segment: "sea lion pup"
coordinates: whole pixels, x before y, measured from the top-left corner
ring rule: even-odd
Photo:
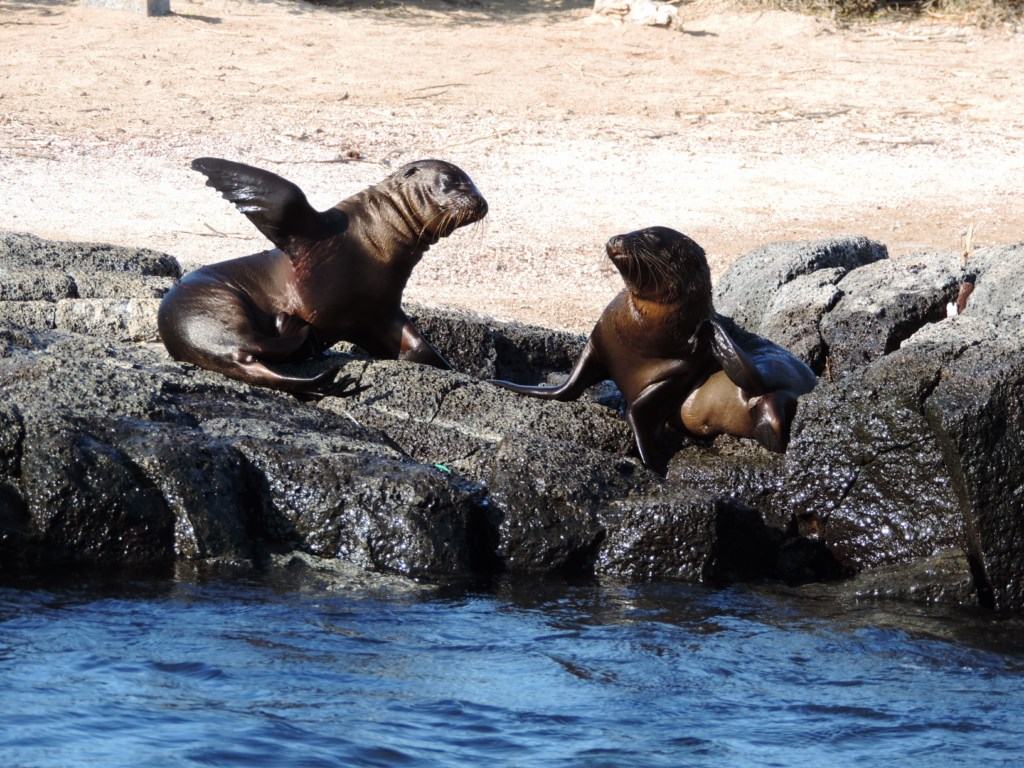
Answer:
[[[666,227],[654,227],[612,237],[605,246],[609,257],[622,276],[626,287],[608,304],[589,337],[581,357],[564,383],[556,386],[531,386],[492,380],[497,385],[531,396],[559,400],[576,400],[590,385],[611,378],[626,400],[626,416],[634,434],[641,459],[650,470],[665,476],[669,457],[664,432],[667,424],[699,435],[732,434],[742,437],[754,437],[773,450],[784,449],[797,396],[813,387],[814,374],[799,360],[764,339],[752,354],[738,346],[714,315],[710,272],[703,249],[687,236]],[[781,383],[786,385],[779,394],[773,390]]]
[[[738,329],[733,333],[742,339],[742,344],[734,339],[718,319],[711,319],[702,328],[699,334],[710,334],[713,354],[723,369],[713,373],[687,397],[680,408],[679,419],[683,428],[691,434],[708,437],[723,434],[754,439],[769,451],[784,452],[788,444],[792,420],[795,416],[798,398],[814,389],[818,381],[810,367],[790,352],[770,341]]]
[[[708,333],[697,333],[713,315],[710,272],[703,249],[688,236],[664,227],[654,227],[612,237],[606,244],[607,254],[624,279],[625,287],[606,307],[591,333],[578,362],[563,384],[555,386],[531,386],[491,380],[496,384],[523,394],[554,400],[575,400],[590,386],[609,378],[617,385],[626,402],[626,418],[634,434],[641,459],[648,468],[664,476],[669,458],[663,434],[667,422],[678,422],[680,405],[710,373],[720,369],[713,355]]]
[[[413,269],[430,246],[460,227],[479,220],[487,214],[487,204],[467,175],[453,164],[435,159],[407,164],[380,182],[320,213],[311,207],[300,187],[268,171],[223,159],[198,158],[190,166],[208,177],[207,183],[235,205],[278,248],[202,267],[186,275],[162,300],[157,318],[160,335],[171,356],[249,383],[289,391],[301,397],[345,394],[346,381],[332,385],[338,369],[310,378],[295,378],[273,370],[268,364],[301,362],[344,340],[356,344],[375,357],[404,359],[448,369],[450,365],[426,340],[401,309],[403,291]]]

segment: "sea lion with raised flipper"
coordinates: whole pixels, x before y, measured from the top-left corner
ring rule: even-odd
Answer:
[[[710,272],[703,249],[689,237],[667,227],[653,227],[610,238],[605,248],[627,286],[607,306],[590,335],[581,357],[564,383],[554,386],[532,386],[492,380],[495,384],[531,396],[564,401],[576,399],[591,385],[610,378],[618,387],[626,402],[626,417],[634,434],[641,460],[649,469],[665,476],[669,457],[664,432],[667,424],[700,435],[727,433],[755,438],[773,450],[784,450],[797,396],[813,387],[814,375],[801,361],[767,341],[751,355],[734,342],[714,314]],[[781,393],[797,392],[792,401],[782,393],[777,404],[772,393],[781,386]]]
[[[403,291],[413,269],[430,246],[460,227],[484,218],[488,206],[467,174],[448,161],[425,160],[407,164],[380,182],[324,211],[316,211],[298,186],[273,173],[244,164],[216,158],[198,158],[191,167],[209,177],[207,183],[235,205],[277,248],[261,253],[205,266],[187,274],[162,300],[157,318],[160,335],[171,356],[249,383],[288,391],[305,398],[344,393],[344,385],[332,384],[338,369],[308,379],[285,375],[269,366],[280,363],[297,363],[315,356],[341,340],[354,343],[375,357],[403,359],[448,369],[452,367],[428,342],[401,309]]]

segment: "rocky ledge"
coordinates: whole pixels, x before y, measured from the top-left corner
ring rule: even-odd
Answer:
[[[355,397],[307,404],[281,393],[253,388],[171,360],[155,337],[155,306],[181,270],[173,258],[155,252],[0,234],[0,570],[76,565],[168,567],[181,560],[262,562],[270,552],[296,550],[381,571],[427,578],[504,571],[716,582],[774,579],[794,584],[844,579],[857,594],[978,605],[1010,613],[1024,608],[1024,243],[972,253],[967,265],[976,286],[962,314],[946,317],[966,274],[958,252],[928,252],[889,260],[884,245],[856,237],[765,246],[740,259],[716,288],[716,309],[748,330],[784,344],[805,359],[820,376],[819,388],[801,400],[788,453],[776,455],[731,437],[700,441],[682,437],[665,481],[639,465],[614,386],[604,384],[579,403],[551,403],[523,397],[483,382],[486,376],[533,382],[556,379],[576,361],[583,337],[452,312],[414,308],[417,323],[460,372],[367,358],[348,348],[302,367],[307,374],[336,360],[367,389]]]

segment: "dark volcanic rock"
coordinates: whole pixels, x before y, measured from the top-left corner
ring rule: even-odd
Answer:
[[[842,377],[899,348],[900,344],[925,325],[936,322],[946,317],[948,303],[956,297],[962,277],[958,254],[947,252],[903,256],[898,259],[881,261],[849,272],[838,284],[842,297],[822,319],[820,326],[821,336],[828,351],[828,373],[833,378]]]
[[[758,334],[788,349],[804,361],[819,375],[824,371],[828,350],[820,330],[822,318],[838,304],[843,295],[838,284],[847,271],[839,267],[817,271],[799,276],[780,288],[768,305],[757,327]]]
[[[976,277],[975,289],[971,295],[964,314],[973,317],[978,317],[1008,330],[1012,336],[1016,332],[1019,340],[1020,329],[1024,327],[1024,282],[1020,280],[1022,265],[1024,261],[1024,244],[987,248],[972,255],[965,269]]]
[[[359,421],[383,431],[412,458],[430,464],[440,464],[467,474],[478,480],[484,479],[475,457],[482,452],[486,453],[503,440],[539,436],[571,444],[583,443],[600,451],[623,454],[632,446],[632,434],[617,412],[589,400],[567,403],[551,403],[519,396],[507,390],[465,375],[394,361],[378,361],[369,366],[358,381],[369,388],[354,399],[326,401],[322,407],[334,410],[344,410]]]
[[[64,271],[93,275],[100,273],[134,273],[138,275],[177,278],[181,276],[180,266],[174,257],[147,249],[126,248],[109,244],[53,241],[45,240],[30,234],[2,232],[0,236],[0,270],[8,269],[14,271],[35,269]]]
[[[551,373],[570,371],[583,349],[587,338],[567,332],[547,330],[516,323],[502,323],[467,312],[442,310],[414,305],[406,311],[421,330],[439,348],[443,348],[448,359],[456,369],[479,378],[496,378],[531,384],[542,383]]]
[[[909,563],[948,548],[966,550],[975,571],[977,592],[981,601],[1003,610],[1022,610],[1024,601],[1020,585],[1024,550],[1024,467],[1019,459],[1024,453],[1024,360],[1019,333],[964,315],[925,327],[897,349],[832,385],[823,385],[802,401],[787,459],[786,491],[773,501],[792,513],[802,533],[820,536],[840,560],[860,570],[895,563]]]
[[[836,286],[846,274],[863,266],[888,259],[888,252],[884,245],[863,237],[844,237],[820,240],[769,244],[750,252],[737,261],[715,286],[714,300],[717,311],[751,332],[765,337],[791,350],[820,374],[823,369],[826,350],[820,337],[819,324],[826,312],[830,311],[843,295]]]
[[[496,570],[715,581],[769,578],[795,583],[855,577],[845,594],[978,603],[1007,611],[1024,611],[1024,262],[1022,245],[978,251],[964,270],[953,253],[886,259],[884,246],[859,238],[770,246],[740,259],[718,288],[718,309],[748,331],[785,344],[827,374],[816,390],[801,400],[788,453],[770,454],[751,441],[722,437],[709,441],[680,436],[665,481],[641,466],[614,386],[595,387],[576,403],[556,403],[523,397],[480,380],[490,376],[529,382],[559,379],[576,362],[582,337],[421,307],[409,312],[461,373],[368,358],[351,349],[295,368],[306,375],[335,364],[368,388],[354,397],[309,404],[172,361],[160,345],[129,340],[152,338],[158,298],[178,273],[171,257],[104,246],[47,243],[24,235],[0,239],[0,569],[65,563],[166,565],[182,561],[262,562],[268,551],[294,550],[383,572],[439,577]],[[977,284],[962,316],[945,318],[945,306],[968,273]]]
[[[24,433],[19,459],[19,491],[28,519],[22,534],[22,549],[11,558],[13,562],[47,560],[108,565],[169,564],[174,558],[174,518],[161,494],[152,488],[116,444],[116,438],[104,426],[60,411],[50,414],[27,410],[21,414]]]
[[[288,395],[249,387],[203,371],[177,365],[154,345],[126,345],[79,336],[5,330],[0,331],[0,386],[5,406],[0,413],[0,467],[0,526],[9,534],[0,540],[0,568],[28,563],[161,564],[178,557],[233,558],[252,556],[255,543],[285,543],[392,571],[416,575],[468,572],[477,559],[469,549],[478,534],[473,528],[487,511],[476,487],[406,459],[385,436],[359,425],[346,416],[300,404]]]
[[[54,329],[99,336],[122,341],[148,341],[157,339],[155,315],[159,300],[181,275],[180,267],[173,257],[150,250],[125,248],[103,244],[46,241],[29,234],[0,233],[0,322],[38,329]]]
[[[472,548],[476,516],[485,514],[480,493],[473,484],[456,482],[442,471],[376,450],[361,452],[350,445],[329,453],[297,436],[277,445],[253,439],[243,440],[239,447],[265,481],[264,506],[259,526],[267,537],[295,544],[320,557],[338,557],[365,567],[408,574],[455,574],[471,572],[476,565]]]
[[[921,409],[939,374],[939,363],[929,356],[906,353],[892,356],[833,385],[823,384],[802,399],[786,459],[785,490],[777,500],[781,513],[790,512],[806,535],[820,535],[841,561],[859,570],[886,563],[907,562],[946,547],[964,545],[963,522],[942,450]]]
[[[715,498],[695,490],[683,490],[669,496],[613,502],[603,514],[609,532],[598,561],[599,572],[632,578],[670,578],[696,582],[725,582],[778,576],[778,555],[784,536],[783,531],[768,527],[757,510],[734,500]]]
[[[945,457],[955,496],[963,513],[968,554],[978,577],[978,588],[982,601],[1001,610],[1024,610],[1024,575],[1021,570],[1024,553],[1024,376],[1024,357],[1020,332],[1014,337],[1010,325],[993,330],[979,325],[965,314],[952,324],[959,353],[955,365],[945,369],[922,409]],[[946,334],[935,333],[921,339],[920,344],[949,345]],[[1024,270],[1018,270],[1015,280],[1019,292]]]
[[[489,463],[490,471],[487,481],[493,503],[500,515],[500,552],[508,568],[522,571],[575,573],[592,571],[607,533],[601,512],[612,501],[648,485],[651,481],[646,472],[632,462],[595,451],[573,441],[512,437],[504,442]]]
[[[18,270],[6,270],[0,265],[0,301],[8,302],[21,301],[35,301],[50,302],[77,297],[77,289],[74,279],[64,271],[52,269]]]

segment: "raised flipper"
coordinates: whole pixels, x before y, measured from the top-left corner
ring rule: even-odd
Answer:
[[[730,380],[750,395],[761,395],[768,391],[767,385],[756,363],[734,340],[717,320],[711,319],[704,321],[710,326],[712,352]]]
[[[708,320],[705,331],[710,333],[712,351],[730,381],[737,386],[748,400],[749,415],[753,422],[753,436],[763,447],[776,452],[784,452],[789,442],[791,424],[795,416],[799,396],[810,392],[816,385],[817,379],[812,370],[801,360],[787,350],[765,339],[738,329],[742,345],[716,320]]]
[[[334,209],[321,213],[312,208],[302,190],[295,184],[271,172],[240,163],[217,158],[204,157],[193,160],[191,167],[207,176],[207,185],[217,190],[226,199],[233,203],[268,239],[285,252],[292,238],[320,239],[334,231],[341,231],[345,225],[345,215]]]
[[[754,439],[766,449],[780,453],[785,451],[790,437],[790,427],[796,412],[797,397],[788,391],[778,391],[757,398],[756,402],[750,411],[754,424]]]
[[[788,350],[766,339],[740,329],[733,335],[717,320],[708,320],[707,327],[710,331],[712,352],[731,381],[752,396],[756,396],[785,389],[796,396],[810,392],[817,385],[817,378],[808,365]]]
[[[502,380],[490,379],[488,382],[519,393],[539,398],[563,401],[577,400],[586,389],[610,377],[607,370],[601,361],[593,345],[589,339],[578,361],[565,381],[561,385],[541,386],[518,384]]]

